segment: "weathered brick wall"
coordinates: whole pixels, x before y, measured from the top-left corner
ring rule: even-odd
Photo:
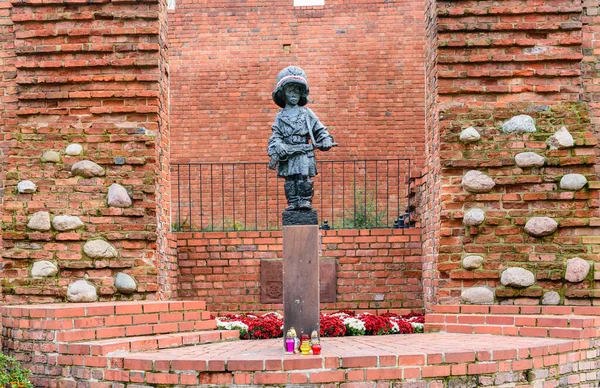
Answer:
[[[440,122],[442,143],[441,160],[443,168],[442,183],[441,237],[438,264],[440,275],[438,297],[441,303],[457,303],[462,291],[474,286],[486,286],[495,290],[496,302],[539,304],[544,291],[557,291],[561,297],[561,304],[590,304],[597,295],[597,249],[595,245],[598,239],[598,192],[592,188],[572,191],[559,188],[559,180],[568,173],[583,174],[590,182],[595,179],[594,166],[596,162],[594,147],[597,142],[590,130],[590,123],[584,105],[573,103],[538,107],[531,111],[532,105],[515,105],[505,108],[454,108],[442,111],[443,118]],[[524,268],[535,274],[535,284],[527,288],[503,287],[499,281],[502,271],[512,267]],[[503,122],[520,113],[526,113],[534,118],[538,132],[527,134],[503,134],[499,128]],[[497,185],[490,191],[483,193],[468,192],[461,185],[462,177],[470,170],[481,171],[493,179]],[[558,231],[546,237],[532,237],[524,231],[524,224],[534,216],[547,216],[558,222]],[[579,256],[593,266],[585,281],[573,283],[565,280],[566,260]],[[564,124],[575,139],[575,146],[567,149],[549,150],[546,139]],[[538,153],[547,159],[543,167],[517,167],[513,156],[526,151]],[[486,219],[481,226],[464,226],[463,215],[473,208],[483,209]],[[463,144],[458,139],[461,130],[469,126],[478,128],[482,140],[472,144]],[[484,257],[483,265],[475,270],[462,268],[461,260],[470,254]]]
[[[10,1],[0,2],[0,51],[2,55],[0,59],[0,67],[2,75],[0,82],[1,99],[0,110],[0,215],[3,211],[4,184],[6,177],[6,167],[7,155],[10,148],[10,138],[8,129],[14,124],[16,115],[15,114],[17,107],[17,98],[16,69],[15,65],[16,55],[14,49],[14,29],[11,16],[12,12]],[[2,229],[0,229],[0,247],[2,243]],[[0,254],[0,269],[4,262]],[[3,293],[0,287],[0,298]]]
[[[474,2],[468,1],[442,1],[437,1],[439,51],[437,57],[439,68],[439,94],[441,100],[459,101],[468,103],[471,107],[497,103],[501,105],[512,102],[527,101],[577,101],[579,97],[582,32],[582,7],[579,1],[546,0],[536,2],[524,0],[511,0],[498,3],[491,1]]]
[[[221,341],[239,337],[238,330],[210,330],[217,326],[202,302],[186,301],[75,304],[68,306],[2,307],[5,338],[4,351],[17,359],[32,372],[32,383],[37,387],[69,387],[94,388],[126,385],[171,387],[224,386],[273,386],[292,385],[300,387],[339,388],[406,388],[517,387],[521,388],[560,387],[593,388],[600,382],[600,360],[598,307],[538,306],[436,306],[435,313],[426,315],[425,331],[447,330],[452,333],[423,335],[427,343],[414,336],[324,339],[327,355],[293,358],[273,352],[273,342],[225,343]],[[262,355],[261,359],[248,359],[249,347]],[[512,337],[480,335],[501,332]],[[147,337],[153,333],[153,341]]]
[[[426,56],[425,60],[426,82],[426,96],[425,105],[426,109],[425,148],[426,161],[418,183],[417,196],[418,201],[415,205],[416,218],[420,219],[423,232],[423,282],[424,302],[427,309],[437,302],[437,284],[439,276],[437,269],[437,258],[439,246],[440,213],[440,161],[439,152],[440,148],[439,127],[439,121],[437,107],[437,52],[438,48],[437,31],[437,4],[435,0],[427,0],[426,5]]]
[[[311,101],[308,105],[330,129],[340,146],[326,155],[330,159],[407,157],[422,165],[424,160],[423,121],[424,75],[423,69],[424,47],[424,4],[420,1],[356,1],[328,0],[320,7],[293,7],[293,0],[262,1],[256,0],[242,2],[197,0],[177,2],[176,9],[170,13],[171,111],[173,162],[226,161],[265,161],[266,144],[274,117],[278,110],[271,97],[278,72],[290,64],[302,66],[307,73],[311,91]]]
[[[581,62],[582,80],[582,99],[588,108],[593,131],[596,137],[600,139],[600,35],[600,7],[597,1],[583,1],[583,17],[582,15],[583,26],[582,30],[583,36],[583,41],[582,45],[583,53],[583,58]],[[597,157],[600,153],[600,148],[596,147],[596,153]],[[599,174],[600,170],[597,165],[596,172]]]
[[[427,144],[428,168],[435,169],[435,138],[439,135],[441,168],[424,181],[423,192],[424,230],[428,230],[426,220],[441,216],[439,247],[435,237],[423,236],[426,265],[430,245],[438,256],[434,264],[440,273],[424,271],[425,295],[439,285],[432,302],[457,303],[463,290],[482,285],[495,291],[495,303],[516,303],[539,304],[544,291],[558,291],[561,304],[591,304],[598,285],[594,276],[596,221],[598,214],[598,196],[593,184],[578,192],[560,189],[558,183],[566,173],[580,173],[590,181],[596,180],[594,147],[595,113],[593,94],[597,70],[593,69],[598,54],[593,52],[596,5],[553,1],[511,1],[501,3],[461,1],[436,1],[438,33],[428,37],[433,49],[437,38],[437,87],[427,87],[428,101],[436,101],[428,116]],[[497,186],[487,194],[468,193],[460,183],[468,170],[478,170],[493,178]],[[499,285],[501,273],[510,266],[524,268],[534,273],[535,285],[521,289]],[[523,229],[525,222],[533,216],[549,216],[559,222],[558,232],[543,238],[530,237]],[[505,121],[518,114],[528,114],[536,120],[537,132],[532,134],[504,134],[499,130]],[[593,269],[583,282],[571,283],[565,280],[566,260],[577,256],[587,260]],[[575,139],[575,147],[551,151],[545,141],[564,124]],[[546,157],[545,166],[538,168],[520,168],[515,165],[514,155],[530,150]],[[479,227],[465,227],[462,222],[463,215],[471,208],[481,208],[486,214],[486,221]],[[471,125],[482,135],[479,142],[467,145],[459,141],[460,132]],[[460,261],[467,255],[481,255],[484,259],[483,266],[474,270],[465,270]],[[431,210],[436,197],[441,201],[441,210]],[[583,101],[590,101],[588,105],[579,104],[583,85]],[[441,180],[441,186],[434,185],[435,179]]]
[[[131,298],[153,298],[159,287],[157,279],[157,261],[162,258],[156,252],[157,205],[156,184],[159,123],[160,98],[159,81],[159,4],[155,1],[113,3],[107,0],[86,4],[76,1],[31,1],[14,1],[10,9],[6,3],[3,13],[11,9],[15,35],[11,41],[10,21],[5,18],[2,60],[6,61],[3,76],[6,82],[15,76],[11,71],[11,58],[16,53],[16,91],[6,85],[1,149],[6,153],[6,172],[3,220],[3,266],[2,273],[4,301],[8,303],[63,301],[70,282],[86,278],[96,288],[100,299],[127,298],[115,290],[114,277],[120,271],[135,277],[137,289]],[[62,232],[52,229],[45,231],[32,230],[26,226],[33,214],[40,211],[49,212],[51,217],[62,215],[78,216],[84,225],[74,230]],[[82,247],[89,239],[105,239],[117,249],[118,257],[110,259],[92,259],[83,253]],[[107,207],[107,189],[113,182],[125,186],[134,204],[128,208]],[[71,174],[72,164],[88,159],[104,167],[105,175],[85,178]],[[58,275],[30,278],[31,266],[41,259],[58,266]],[[22,180],[32,180],[38,187],[34,193],[20,195],[15,187]],[[67,156],[64,149],[71,143],[81,143],[84,152],[77,156]],[[50,150],[58,152],[60,159],[57,163],[41,162],[42,153]],[[19,98],[11,103],[11,95]]]
[[[416,228],[409,229],[341,230],[322,231],[322,259],[335,259],[337,275],[337,303],[322,303],[322,309],[401,310],[420,310],[423,306],[421,279],[421,230]],[[260,261],[281,259],[282,251],[281,231],[274,232],[223,232],[177,233],[180,275],[179,294],[180,298],[205,300],[210,311],[263,311],[282,310],[282,304],[261,304],[260,273]]]
[[[177,278],[178,274],[176,248],[176,236],[170,233],[171,227],[171,178],[170,174],[171,154],[170,140],[171,136],[169,116],[169,85],[170,79],[167,4],[167,0],[159,0],[159,32],[158,36],[159,54],[159,73],[158,130],[155,149],[157,165],[156,176],[157,214],[157,254],[159,259],[157,263],[159,275],[159,299],[172,299],[177,297]]]

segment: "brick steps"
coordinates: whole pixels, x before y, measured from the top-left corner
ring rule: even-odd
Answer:
[[[125,337],[133,337],[205,330],[212,330],[216,328],[216,322],[210,319],[211,313],[205,310],[206,306],[204,302],[196,301],[177,302],[167,301],[151,302],[105,302],[85,304],[60,304],[45,306],[36,305],[20,306],[6,306],[1,308],[3,326],[16,330],[21,330],[21,338],[25,340],[39,340],[42,332],[45,339],[54,339],[59,342],[69,342],[86,341]]]
[[[517,325],[497,325],[486,323],[479,324],[473,323],[434,323],[426,321],[424,329],[427,332],[442,332],[453,333],[476,334],[487,334],[511,336],[540,337],[546,337],[570,339],[581,339],[598,337],[600,334],[600,330],[594,327],[586,328],[562,327],[519,326]]]
[[[588,316],[586,315],[600,316],[600,306],[532,306],[500,305],[437,305],[433,307],[433,314],[482,314],[505,315],[569,315]]]
[[[206,310],[206,304],[201,301],[138,301],[134,302],[107,302],[68,304],[2,306],[0,310],[4,335],[9,348],[16,350],[27,347],[25,343],[31,341],[43,352],[59,352],[68,347],[68,343],[85,341],[89,342],[113,339],[118,341],[127,342],[124,338],[146,336],[165,336],[170,334],[189,333],[216,329],[216,321],[210,319],[211,314]],[[165,337],[162,341],[168,341]]]
[[[433,379],[460,379],[464,377],[498,378],[504,382],[519,382],[521,371],[536,370],[535,381],[540,382],[555,376],[560,367],[560,378],[575,378],[567,367],[576,360],[585,372],[577,373],[577,378],[597,381],[596,375],[588,373],[600,367],[600,351],[597,344],[599,317],[573,315],[574,308],[554,308],[557,315],[535,316],[532,311],[519,306],[445,306],[425,318],[430,326],[443,325],[446,330],[471,330],[468,335],[454,332],[366,337],[322,338],[323,349],[321,357],[283,354],[281,338],[259,341],[236,341],[239,332],[228,330],[192,330],[161,333],[160,329],[186,330],[201,324],[214,328],[215,322],[211,319],[171,322],[182,306],[164,302],[157,304],[141,302],[127,305],[115,304],[90,304],[79,310],[80,306],[63,306],[58,308],[18,307],[13,311],[20,315],[2,320],[22,327],[4,326],[7,350],[24,361],[31,353],[52,374],[40,373],[34,377],[36,386],[53,386],[52,380],[64,381],[64,387],[91,381],[90,387],[103,388],[123,385],[154,386],[309,385],[320,386],[331,384],[347,387],[376,387],[381,383],[387,386],[393,381],[421,381]],[[126,330],[140,326],[152,327],[152,335],[123,336],[119,338],[96,338],[105,334],[104,330]],[[79,329],[40,329],[45,321],[68,322]],[[491,328],[513,336],[508,341],[505,337],[477,333]],[[113,320],[115,325],[122,318],[131,319],[132,324],[102,327]],[[533,329],[539,330],[539,337],[518,337]],[[94,339],[75,341],[82,333],[94,333]],[[139,319],[159,319],[158,323],[140,323]],[[195,305],[202,319],[204,305]],[[72,338],[63,336],[70,332],[78,333]],[[59,337],[74,341],[60,343]],[[26,362],[24,366],[37,366]],[[73,315],[78,310],[82,316]],[[583,312],[595,313],[594,309]],[[71,374],[65,378],[64,371]]]
[[[0,311],[4,317],[48,318],[62,318],[106,316],[155,313],[162,312],[179,312],[195,310],[206,310],[206,303],[202,301],[137,301],[135,302],[107,302],[56,304],[42,305],[18,305],[4,306],[0,307]]]
[[[122,351],[133,352],[146,351],[204,344],[218,341],[238,339],[240,333],[236,330],[212,330],[208,331],[177,333],[150,336],[128,337],[103,340],[61,344],[58,351],[62,354],[79,355],[104,356],[116,351]]]
[[[376,383],[400,380],[456,377],[492,374],[504,371],[520,371],[554,366],[572,357],[582,357],[579,352],[592,346],[587,340],[567,340],[547,338],[515,338],[510,341],[498,336],[451,334],[427,334],[423,335],[399,335],[380,337],[361,337],[322,338],[323,351],[321,356],[286,355],[281,350],[281,339],[257,341],[240,341],[189,347],[184,350],[170,349],[122,355],[115,354],[114,365],[104,371],[104,381],[160,386],[235,385],[337,384],[354,381],[357,387],[375,387]]]
[[[546,316],[524,315],[513,316],[507,315],[475,315],[427,314],[426,319],[427,323],[465,324],[481,324],[498,325],[521,326],[559,328],[573,328],[577,329],[592,328],[600,325],[600,318],[571,315],[572,316],[554,316],[550,317]]]
[[[216,329],[216,321],[212,320],[201,320],[199,321],[177,322],[169,322],[163,323],[128,325],[109,327],[102,327],[79,330],[71,330],[57,333],[57,340],[61,342],[72,342],[88,340],[96,340],[125,337],[135,337],[145,335],[157,335],[178,332],[190,332],[194,331]]]
[[[540,307],[524,306],[437,306],[436,313],[426,315],[426,321],[424,329],[427,332],[439,332],[473,334],[489,334],[511,336],[544,337],[571,339],[580,339],[600,337],[600,319],[594,316],[572,315],[575,311],[593,314],[597,308],[588,308],[584,310],[574,306],[551,306],[541,307],[542,311],[553,312],[560,315],[534,315],[535,311],[539,311]]]

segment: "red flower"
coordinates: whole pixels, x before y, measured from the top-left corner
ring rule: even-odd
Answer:
[[[389,317],[379,316],[368,314],[361,314],[357,318],[364,322],[365,326],[365,335],[382,335],[387,334],[391,331],[392,325]]]
[[[225,317],[231,320],[238,320],[240,321],[248,326],[248,332],[240,339],[266,339],[282,337],[283,333],[282,328],[284,321],[273,314],[266,314],[262,316],[252,316],[229,314],[225,316]]]
[[[412,312],[408,314],[401,317],[408,321],[416,323],[425,323],[425,318],[423,314],[415,313]]]
[[[398,325],[399,331],[397,334],[409,334],[414,333],[414,329],[410,322],[409,322],[402,318],[398,318],[400,319],[394,319],[393,321]]]
[[[323,337],[338,337],[346,335],[346,327],[343,322],[339,317],[321,314],[320,317],[320,335]]]
[[[396,333],[394,322],[398,327],[398,334],[405,334],[414,333],[413,323],[424,323],[424,317],[422,314],[412,313],[403,316],[393,313],[385,313],[380,316],[366,313],[356,316],[354,311],[347,310],[341,310],[337,313],[343,313],[361,320],[365,325],[365,335],[380,335],[392,333]],[[248,326],[247,332],[242,331],[242,335],[241,339],[265,339],[283,337],[283,321],[278,314],[270,313],[261,316],[245,313],[243,314],[225,314],[218,318],[223,321],[240,321]],[[346,328],[343,317],[321,314],[320,317],[320,333],[322,337],[338,337],[346,335]]]

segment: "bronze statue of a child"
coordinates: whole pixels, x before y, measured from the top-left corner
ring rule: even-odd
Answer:
[[[325,152],[337,145],[325,127],[311,110],[305,107],[308,101],[309,88],[305,72],[300,67],[290,66],[281,71],[277,78],[277,84],[272,94],[273,101],[283,109],[277,114],[272,129],[272,134],[268,143],[268,155],[272,158],[268,168],[274,169],[278,162],[278,176],[285,178],[284,188],[288,204],[286,211],[293,210],[312,209],[312,198],[314,193],[312,177],[317,175],[314,148]]]

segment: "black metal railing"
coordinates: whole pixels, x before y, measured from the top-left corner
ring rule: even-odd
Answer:
[[[173,207],[172,231],[197,231],[272,230],[281,228],[281,214],[287,205],[283,188],[283,179],[277,177],[275,172],[267,168],[268,163],[188,163],[171,165]],[[411,163],[410,159],[386,159],[378,160],[317,161],[319,175],[314,178],[315,190],[313,206],[318,212],[320,222],[327,228],[338,229],[363,229],[401,227],[409,225],[405,213],[408,203]]]

